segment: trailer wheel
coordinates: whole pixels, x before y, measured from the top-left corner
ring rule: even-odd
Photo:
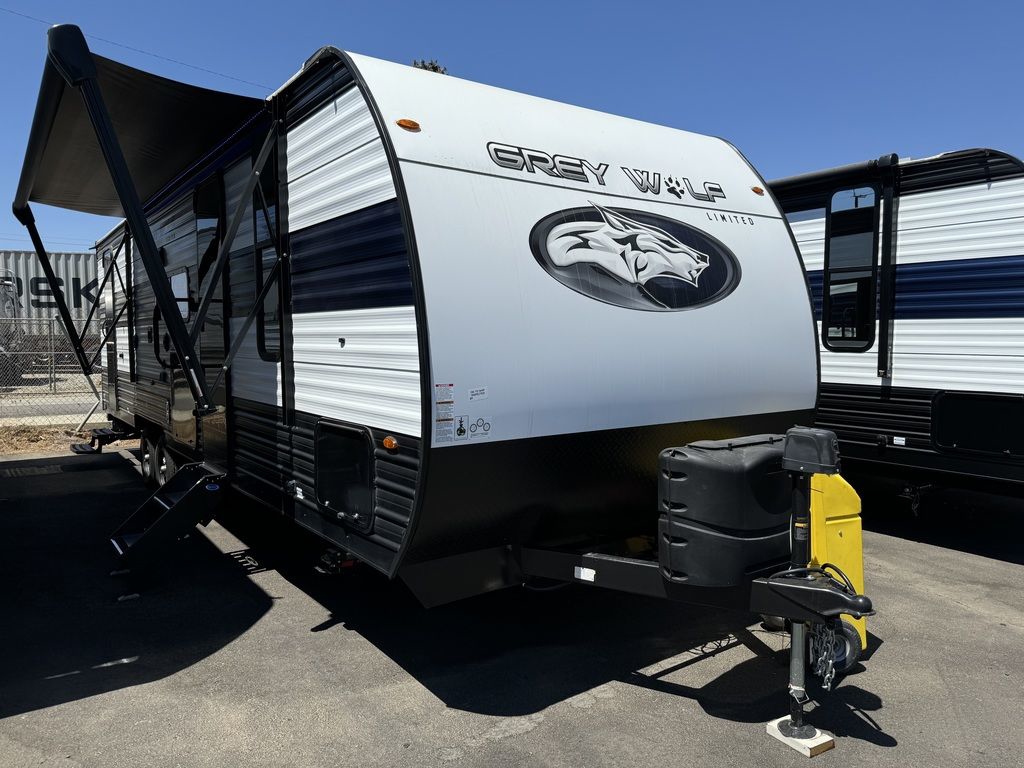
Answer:
[[[177,468],[173,456],[167,448],[165,440],[161,438],[156,447],[156,461],[154,465],[155,472],[155,476],[158,486],[163,486],[175,473]]]
[[[863,652],[859,634],[854,626],[846,620],[841,620],[841,632],[836,633],[836,654],[835,669],[841,674],[845,674],[857,664]]]
[[[145,435],[141,438],[140,445],[140,461],[142,476],[145,484],[150,487],[156,486],[156,473],[157,446],[149,436]]]
[[[859,635],[855,627],[846,620],[840,620],[840,627],[836,630],[835,645],[835,657],[834,668],[837,674],[843,675],[849,672],[859,661],[863,651]],[[810,648],[810,637],[808,637],[808,645],[806,657],[809,668],[812,663]]]

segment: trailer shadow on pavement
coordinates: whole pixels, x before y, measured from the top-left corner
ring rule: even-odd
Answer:
[[[530,715],[617,681],[693,700],[710,716],[734,722],[765,722],[788,710],[788,642],[785,636],[764,630],[751,615],[572,585],[548,591],[505,590],[426,610],[400,582],[389,582],[366,566],[346,569],[335,575],[321,575],[311,567],[322,548],[294,526],[228,513],[217,520],[251,548],[233,555],[251,569],[273,569],[324,607],[330,618],[308,629],[315,633],[338,627],[361,634],[450,708],[486,715],[508,717]],[[821,698],[816,717],[839,733],[881,746],[895,746],[896,742],[868,714],[883,708],[883,700],[851,683],[862,666],[858,665],[840,688]],[[697,689],[668,680],[675,673],[742,645],[751,657],[716,676]],[[882,643],[870,634],[866,661]],[[814,698],[816,687],[811,681],[809,691]]]
[[[854,477],[851,481],[862,497],[864,529],[874,532],[1024,566],[1024,548],[1019,544],[1024,537],[1024,499],[985,493],[975,490],[926,486],[921,490],[916,510],[912,509],[910,500],[899,496],[898,486]]]
[[[0,718],[164,678],[217,651],[251,627],[271,606],[271,599],[224,558],[206,538],[194,534],[178,545],[173,569],[154,571],[144,579],[109,575],[118,567],[109,544],[109,534],[147,495],[133,464],[125,456],[111,453],[87,458],[73,456],[3,462],[0,466],[0,580],[5,590],[0,643]],[[142,591],[147,599],[134,599]]]
[[[405,587],[361,565],[327,576],[314,569],[324,548],[318,539],[290,523],[235,499],[217,520],[224,530],[196,531],[147,568],[119,578],[109,574],[119,566],[110,551],[107,535],[147,496],[134,465],[122,454],[0,462],[0,578],[8,591],[0,644],[0,718],[160,680],[198,663],[246,633],[274,631],[255,626],[276,602],[263,588],[281,578],[323,607],[299,615],[327,617],[305,626],[290,615],[272,626],[287,627],[286,652],[300,656],[329,652],[340,658],[353,651],[352,639],[318,634],[340,630],[357,633],[451,709],[491,716],[529,716],[561,702],[584,702],[617,681],[691,700],[716,719],[747,723],[764,722],[786,711],[787,649],[782,635],[763,630],[750,615],[574,586],[547,591],[503,590],[426,611]],[[811,714],[840,734],[888,747],[897,743],[870,718],[883,701],[858,687],[852,675]],[[346,680],[324,679],[325,688],[364,685],[359,668],[346,667]],[[275,659],[265,659],[257,668],[273,668]],[[224,674],[252,674],[233,667]]]

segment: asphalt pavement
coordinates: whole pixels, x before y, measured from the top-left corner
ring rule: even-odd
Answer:
[[[792,766],[808,761],[765,735],[764,722],[787,712],[785,636],[764,630],[753,617],[575,586],[548,592],[509,590],[426,611],[402,587],[359,565],[332,576],[315,572],[317,543],[294,527],[240,501],[207,528],[200,528],[145,571],[118,576],[106,535],[146,497],[129,453],[0,461],[0,766],[11,766],[588,766]],[[813,759],[815,766],[1020,766],[1024,761],[1024,670],[1024,510],[1019,502],[937,491],[916,518],[894,502],[873,506],[866,518],[865,555],[868,590],[880,614],[870,620],[867,659],[830,694],[816,689],[810,720],[837,733],[837,749]]]

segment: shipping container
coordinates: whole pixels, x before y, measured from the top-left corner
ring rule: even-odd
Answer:
[[[56,304],[35,251],[22,251],[0,250],[0,274],[9,285],[17,304],[17,317],[24,319],[48,319],[56,315]],[[64,292],[73,317],[83,317],[95,299],[98,285],[95,253],[89,252],[50,253],[50,259],[59,282]]]

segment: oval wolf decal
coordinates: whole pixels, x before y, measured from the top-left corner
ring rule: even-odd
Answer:
[[[724,244],[701,230],[665,216],[637,210],[605,207],[592,202],[590,206],[559,211],[542,218],[530,233],[531,249],[538,262],[551,276],[571,289],[600,301],[627,308],[654,311],[676,311],[699,307],[721,300],[736,288],[741,272],[738,260]]]

